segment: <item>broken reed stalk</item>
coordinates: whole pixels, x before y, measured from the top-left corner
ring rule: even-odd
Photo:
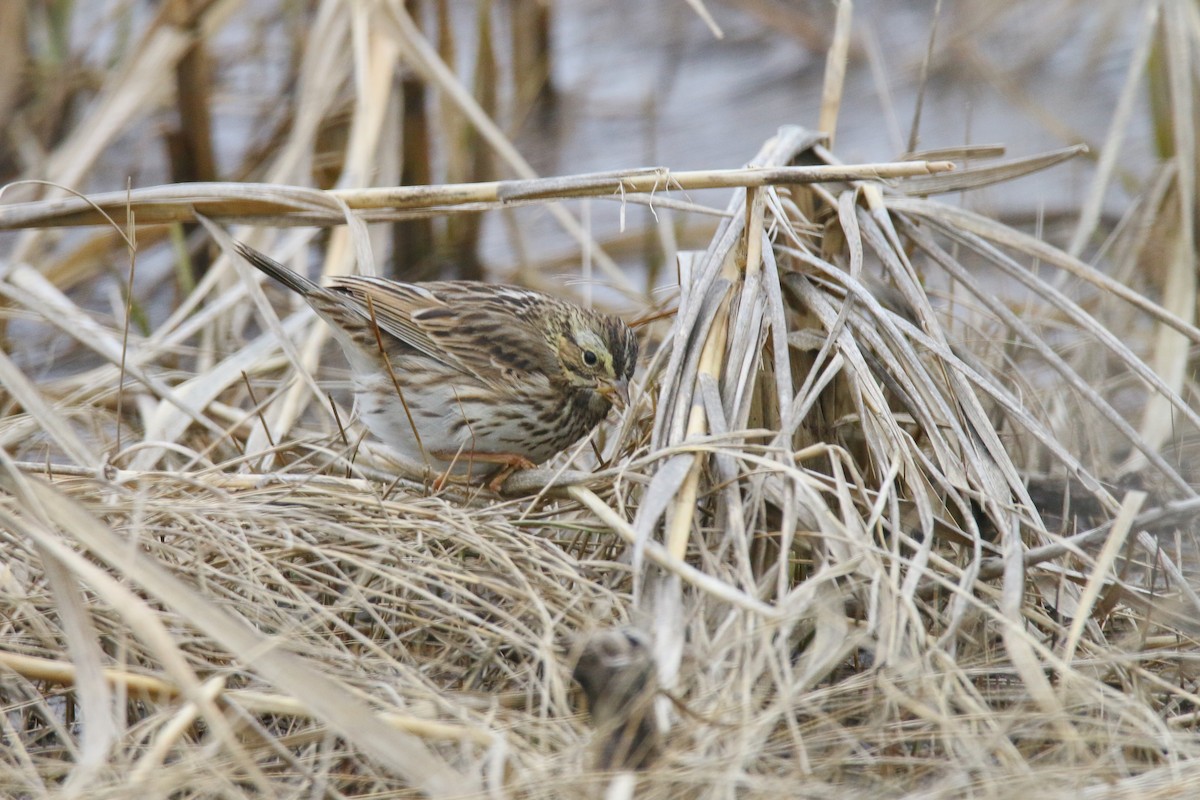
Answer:
[[[746,219],[744,234],[744,263],[739,266],[733,258],[727,256],[722,263],[721,278],[728,283],[701,352],[698,376],[706,376],[716,383],[720,381],[724,366],[729,330],[730,306],[741,277],[757,272],[761,268],[764,201],[761,192],[751,187],[747,192],[745,211]],[[688,535],[691,529],[702,469],[707,460],[706,454],[698,451],[692,456],[693,460],[678,497],[673,516],[670,521],[666,539],[668,551],[673,557],[683,559],[686,554]],[[704,403],[695,403],[691,408],[686,435],[687,440],[710,432]]]
[[[548,178],[454,184],[322,191],[304,187],[253,183],[200,183],[165,185],[135,190],[0,206],[0,230],[102,224],[113,221],[124,226],[126,210],[135,212],[138,225],[195,221],[197,211],[213,219],[303,215],[302,224],[339,224],[345,221],[345,210],[380,210],[445,209],[471,204],[502,204],[520,201],[610,196],[620,200],[632,200],[631,195],[650,194],[642,200],[653,202],[654,195],[665,192],[863,180],[898,179],[946,172],[955,168],[951,162],[916,161],[872,164],[734,169],[673,172],[664,167]]]

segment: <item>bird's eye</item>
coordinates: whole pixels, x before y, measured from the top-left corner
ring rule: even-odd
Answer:
[[[598,362],[598,357],[596,353],[590,350],[584,350],[582,356],[584,364],[590,367],[596,366]]]

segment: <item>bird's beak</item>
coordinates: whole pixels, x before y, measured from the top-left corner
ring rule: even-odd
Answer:
[[[609,400],[619,411],[623,411],[628,405],[629,401],[629,392],[628,381],[623,378],[611,383],[600,386],[597,391],[603,396]]]

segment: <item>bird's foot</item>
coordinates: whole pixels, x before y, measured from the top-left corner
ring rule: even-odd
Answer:
[[[434,491],[440,491],[450,479],[455,462],[468,464],[468,473],[471,465],[479,463],[500,465],[500,469],[485,486],[498,495],[505,481],[516,471],[534,468],[536,464],[523,455],[512,453],[485,453],[469,451],[457,451],[452,453],[441,453],[435,452],[430,454],[440,459],[452,462],[450,467],[435,480],[433,485]]]

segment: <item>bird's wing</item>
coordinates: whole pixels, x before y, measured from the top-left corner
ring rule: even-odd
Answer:
[[[372,278],[348,276],[336,278],[330,288],[351,300],[365,316],[375,321],[381,331],[395,338],[408,347],[435,359],[444,360],[441,347],[413,320],[413,315],[422,311],[446,308],[446,304],[431,292],[416,284],[404,284]]]
[[[549,298],[517,288],[485,286],[461,282],[433,282],[421,284],[406,284],[367,278],[348,277],[337,279],[336,288],[350,295],[376,323],[380,329],[403,344],[465,373],[488,382],[512,379],[514,373],[550,373],[557,365],[557,359],[546,338],[531,321],[530,310]]]

